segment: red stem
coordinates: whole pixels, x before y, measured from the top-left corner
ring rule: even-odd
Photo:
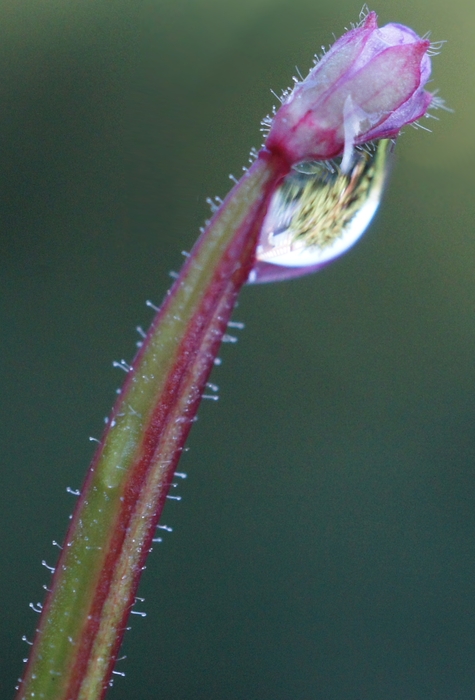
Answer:
[[[253,265],[256,242],[270,197],[278,183],[288,170],[288,165],[277,155],[262,151],[254,164],[226,199],[195,246],[157,315],[137,356],[113,411],[102,441],[93,460],[77,505],[53,579],[52,589],[45,604],[32,651],[17,699],[46,697],[50,700],[95,700],[105,695],[143,569],[173,476],[240,289],[245,282]],[[134,432],[136,421],[139,430],[130,449],[127,430]],[[150,391],[150,383],[157,387],[146,401],[142,397]],[[140,418],[130,417],[129,410]]]

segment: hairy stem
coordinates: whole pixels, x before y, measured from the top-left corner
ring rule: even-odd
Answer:
[[[40,619],[31,655],[16,700],[46,698],[50,700],[95,700],[105,695],[130,611],[134,604],[138,584],[171,481],[239,291],[251,269],[257,237],[271,194],[288,168],[281,158],[264,150],[225,200],[196,244],[173,287],[168,293],[129,372],[89,471],[77,505]]]

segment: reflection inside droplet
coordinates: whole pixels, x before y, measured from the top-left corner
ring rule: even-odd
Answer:
[[[273,197],[264,221],[256,250],[256,262],[248,282],[261,282],[285,279],[315,271],[349,249],[361,236],[367,228],[379,205],[388,168],[388,160],[394,142],[381,139],[371,151],[361,150],[355,151],[354,162],[348,173],[343,173],[336,162],[322,162],[302,163],[295,167],[276,191]]]

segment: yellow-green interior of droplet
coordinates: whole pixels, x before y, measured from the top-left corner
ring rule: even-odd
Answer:
[[[342,235],[356,215],[375,193],[379,196],[383,186],[391,144],[390,140],[380,140],[373,151],[362,150],[357,152],[354,165],[347,174],[343,173],[338,165],[331,170],[323,164],[305,168],[300,167],[289,175],[277,195],[280,199],[279,211],[288,233],[292,245],[326,247]],[[276,229],[281,228],[277,222]]]

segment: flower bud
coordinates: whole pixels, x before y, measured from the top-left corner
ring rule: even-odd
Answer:
[[[303,81],[299,82],[286,98],[274,117],[266,122],[270,128],[266,143],[268,149],[282,154],[291,165],[307,159],[330,159],[343,154],[342,171],[349,171],[354,146],[377,139],[395,137],[404,125],[415,121],[425,114],[433,98],[424,88],[432,70],[428,50],[431,42],[421,38],[410,28],[397,24],[390,24],[378,29],[376,13],[370,12],[359,26],[345,33],[320,60]]]

